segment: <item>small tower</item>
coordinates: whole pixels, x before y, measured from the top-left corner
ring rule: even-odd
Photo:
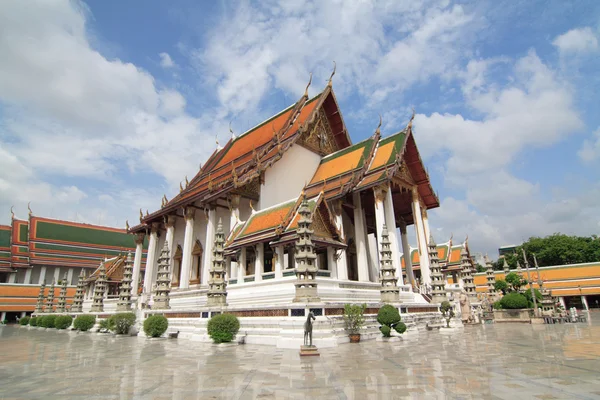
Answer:
[[[520,261],[517,258],[517,274],[522,277],[522,269]]]
[[[508,264],[505,257],[503,257],[503,269],[505,276],[509,274],[507,273],[510,273],[509,265]]]
[[[154,295],[154,303],[152,307],[154,309],[170,309],[169,300],[170,302],[169,295],[171,287],[169,265],[169,250],[167,240],[165,242],[158,261],[158,266],[156,283]]]
[[[106,285],[107,279],[105,266],[104,262],[102,262],[99,269],[99,273],[95,283],[93,299],[93,303],[91,309],[92,312],[104,312],[103,303],[104,297],[106,290]]]
[[[465,290],[468,296],[472,298],[476,298],[476,292],[472,274],[472,264],[467,252],[465,244],[461,252],[461,267],[462,269],[461,273]]]
[[[399,302],[399,289],[397,285],[397,280],[395,267],[393,266],[392,257],[391,244],[389,240],[389,234],[386,226],[384,223],[381,235],[380,279],[381,283],[380,294],[382,303],[395,303]]]
[[[441,271],[441,267],[439,263],[439,259],[437,247],[432,234],[430,236],[428,247],[429,258],[430,260],[432,295],[432,303],[441,303],[447,299],[445,287],[445,282],[444,277]]]
[[[207,296],[207,306],[226,306],[227,293],[226,288],[227,283],[225,277],[226,272],[224,254],[224,247],[225,239],[221,219],[219,219],[214,242],[211,268],[210,269],[209,290]]]
[[[48,295],[46,299],[46,308],[45,312],[48,313],[52,313],[54,312],[53,307],[54,297],[55,285],[55,281],[53,280],[49,290]]]
[[[58,313],[64,313],[67,311],[66,308],[67,285],[67,274],[65,274],[64,278],[62,281],[61,289],[59,294],[57,306],[56,311]]]
[[[493,265],[487,254],[486,254],[484,258],[485,259],[486,267],[486,275],[488,292],[491,293],[495,293],[495,274],[493,269]]]
[[[40,289],[37,300],[36,307],[34,312],[35,314],[39,314],[43,313],[45,287],[46,287],[45,282],[42,282],[40,288]]]
[[[296,292],[293,302],[316,302],[320,301],[317,291],[317,284],[315,279],[317,274],[316,257],[311,239],[313,232],[311,229],[312,219],[311,212],[308,203],[303,193],[303,199],[298,211],[300,218],[298,223],[297,234],[298,237],[295,243],[295,260],[296,266],[295,271],[297,279],[295,284]]]
[[[71,307],[71,312],[80,313],[82,312],[82,308],[84,299],[85,277],[84,269],[82,269],[79,275],[76,292],[74,296],[73,303]]]
[[[128,252],[124,267],[123,274],[123,278],[120,285],[119,290],[119,299],[117,305],[117,311],[131,311],[131,296],[132,282],[133,264],[133,260],[130,252]]]

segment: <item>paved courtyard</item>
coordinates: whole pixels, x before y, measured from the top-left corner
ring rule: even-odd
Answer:
[[[592,313],[592,322],[587,324],[545,325],[491,325],[471,327],[452,333],[424,332],[395,343],[371,341],[321,350],[321,357],[301,360],[297,351],[277,349],[273,347],[252,345],[221,347],[181,340],[147,340],[143,338],[69,332],[48,331],[7,326],[0,329],[0,399],[113,399],[304,399],[354,399],[435,398],[546,399],[600,399],[600,313]]]

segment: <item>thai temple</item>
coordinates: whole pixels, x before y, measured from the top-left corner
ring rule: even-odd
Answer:
[[[331,347],[348,341],[341,318],[345,303],[365,303],[369,322],[384,302],[397,305],[410,330],[440,318],[438,303],[450,292],[466,292],[476,303],[478,294],[489,291],[491,280],[504,276],[497,271],[477,275],[467,242],[435,244],[428,222],[428,211],[441,205],[419,154],[411,122],[392,136],[381,137],[380,124],[368,138],[353,144],[342,117],[330,80],[323,91],[310,99],[307,88],[297,102],[257,126],[217,147],[192,179],[184,178],[178,194],[169,199],[164,195],[159,209],[140,214],[139,223],[124,230],[55,220],[29,215],[28,221],[12,217],[10,226],[0,226],[0,283],[0,309],[4,314],[53,311],[54,299],[45,295],[48,290],[58,297],[60,284],[65,285],[71,313],[91,312],[103,318],[117,311],[135,310],[139,320],[156,313],[166,315],[171,331],[179,331],[182,338],[209,342],[205,327],[210,316],[227,311],[239,317],[245,342],[296,348],[303,343],[303,322],[310,311],[314,316],[314,342],[319,347]],[[539,268],[559,296],[571,296],[572,285],[580,284],[579,295],[600,296],[598,264],[577,266],[577,280],[567,278],[569,266]],[[377,324],[368,324],[363,337],[378,336]],[[416,248],[410,247],[407,226],[414,225]]]

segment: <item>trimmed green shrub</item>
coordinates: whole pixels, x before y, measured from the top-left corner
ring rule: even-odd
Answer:
[[[76,318],[73,323],[74,328],[81,331],[87,331],[89,330],[95,325],[96,321],[96,316],[92,315],[81,315],[77,317]]]
[[[524,309],[528,307],[528,303],[527,299],[524,295],[515,292],[511,292],[501,298],[500,303],[503,309]]]
[[[213,340],[214,343],[231,342],[239,331],[240,325],[238,318],[234,315],[225,313],[216,315],[211,318],[208,323],[207,330],[209,335]]]
[[[135,323],[136,319],[136,314],[129,312],[131,313],[122,313],[116,314],[110,317],[109,325],[109,329],[117,334],[128,334],[130,329]]]
[[[401,318],[398,309],[392,305],[386,304],[379,311],[377,317],[377,321],[383,326],[379,328],[384,337],[391,337],[391,330],[394,329],[400,334],[404,333],[406,330],[406,325],[401,322]],[[385,326],[389,329],[384,329]],[[402,324],[399,326],[397,325]]]
[[[55,328],[58,329],[66,329],[70,327],[73,321],[72,317],[68,315],[61,315],[56,318],[55,323]]]
[[[30,317],[26,316],[19,318],[19,324],[23,326],[28,325],[29,323]]]
[[[501,301],[499,300],[493,303],[493,309],[497,310],[501,310],[502,308]]]
[[[364,316],[364,312],[366,309],[366,304],[359,305],[353,304],[344,304],[344,312],[343,316],[345,324],[345,329],[351,334],[359,334],[362,327],[363,327],[365,319]]]
[[[97,331],[101,332],[106,333],[114,329],[113,322],[114,321],[110,318],[108,318],[100,320],[99,325],[99,330]]]
[[[166,331],[168,327],[168,322],[167,318],[162,315],[151,315],[144,321],[143,328],[146,335],[152,337],[159,337],[163,335]]]
[[[450,325],[451,317],[452,319],[455,315],[453,308],[449,301],[443,301],[440,306],[440,310],[447,323],[446,327],[450,329]]]
[[[528,308],[533,308],[534,306],[530,289],[527,289],[523,294],[526,298],[528,302]],[[534,289],[535,295],[538,305],[538,307],[541,307],[542,294],[541,293],[538,289]]]
[[[37,327],[38,325],[38,317],[31,317],[29,321],[29,325],[32,326]]]
[[[41,321],[38,321],[38,326],[40,326],[46,328],[54,328],[55,326],[56,315],[46,315],[41,317]]]

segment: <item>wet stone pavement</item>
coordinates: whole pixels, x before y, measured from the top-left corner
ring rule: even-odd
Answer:
[[[384,343],[373,340],[321,350],[321,356],[301,360],[297,351],[257,345],[218,346],[181,340],[149,340],[139,337],[119,337],[103,334],[70,332],[8,326],[0,328],[0,399],[312,399],[398,399],[405,398],[428,399],[600,399],[600,312],[592,312],[590,323],[542,325],[501,324],[469,327],[449,333],[425,332],[406,337],[400,342]]]

